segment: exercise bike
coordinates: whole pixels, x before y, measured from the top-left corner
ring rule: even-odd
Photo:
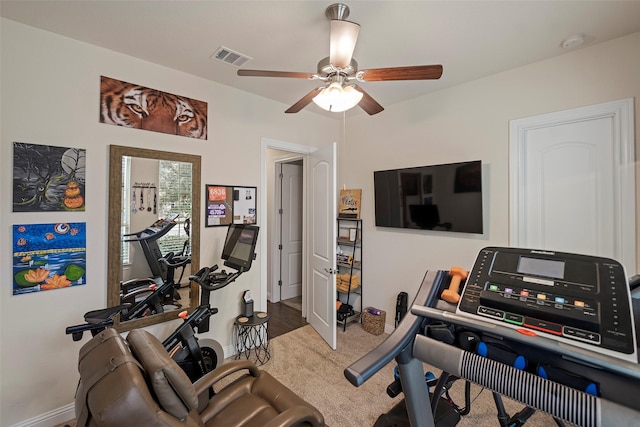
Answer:
[[[162,284],[158,285],[155,282],[145,287],[138,287],[126,293],[121,292],[121,304],[131,304],[132,308],[121,312],[121,321],[131,320],[136,318],[145,317],[152,314],[157,314],[165,312],[165,307],[171,305],[179,308],[182,306],[176,301],[181,299],[178,290],[180,285],[174,281],[174,276],[176,268],[182,268],[184,272],[184,267],[191,262],[191,259],[183,256],[176,256],[171,252],[159,259],[159,263],[165,265],[167,270],[166,279]]]
[[[172,280],[173,268],[176,264],[171,263],[172,253],[162,260],[169,266],[169,280],[158,287],[155,283],[144,289],[140,289],[133,291],[126,295],[121,295],[121,304],[107,308],[90,311],[84,314],[84,319],[85,323],[67,327],[66,334],[71,335],[74,341],[78,341],[82,339],[84,332],[89,332],[94,336],[114,324],[114,319],[118,314],[120,317],[120,321],[125,321],[148,316],[154,314],[163,313],[167,304],[174,303],[174,291],[175,285]]]
[[[154,283],[143,289],[137,289],[125,295],[121,295],[121,304],[111,307],[90,311],[84,314],[84,319],[85,323],[67,327],[65,331],[67,335],[72,335],[73,342],[81,340],[85,331],[90,333],[94,336],[114,324],[114,318],[120,314],[120,321],[125,321],[147,316],[152,314],[164,312],[166,304],[174,301],[173,298],[175,285],[172,280],[173,268],[175,264],[171,263],[172,255],[171,253],[163,260],[169,267],[169,280],[159,286]]]
[[[232,283],[242,274],[250,269],[252,262],[255,257],[255,249],[259,230],[259,226],[242,224],[231,224],[228,229],[221,257],[224,261],[224,265],[234,269],[234,273],[228,273],[224,270],[217,272],[218,266],[214,265],[210,268],[204,268],[194,275],[188,277],[201,287],[201,303],[188,317],[184,311],[180,315],[185,321],[163,343],[164,347],[193,381],[220,365],[225,357],[221,346],[216,340],[199,340],[195,336],[195,329],[200,333],[209,331],[209,320],[212,315],[218,312],[218,308],[210,308],[210,293],[223,288]]]
[[[202,287],[203,303],[189,314],[186,310],[177,315],[185,321],[162,343],[170,355],[187,374],[193,382],[219,365],[224,358],[224,353],[221,345],[216,341],[208,339],[199,340],[195,335],[196,329],[200,332],[208,331],[210,317],[218,312],[218,308],[211,308],[208,302],[210,291],[223,288],[237,278],[224,273],[212,274],[209,268],[204,268],[195,275],[188,277]],[[114,317],[119,314],[121,319],[125,318],[129,321],[139,309],[131,309],[131,303],[125,303],[117,306],[91,311],[85,314],[85,324],[66,327],[66,333],[71,334],[74,341],[80,340],[86,330],[94,336],[114,324]],[[142,302],[136,306],[145,309],[153,304]],[[159,300],[158,295],[153,295],[151,299],[155,301]],[[215,265],[212,269],[218,269]]]
[[[224,352],[222,347],[217,341],[210,339],[200,339],[196,337],[196,331],[199,333],[208,332],[210,328],[210,317],[218,312],[219,309],[210,307],[210,293],[223,288],[235,281],[242,274],[242,270],[229,274],[224,271],[217,272],[218,266],[205,267],[193,275],[189,276],[189,280],[197,283],[201,288],[201,304],[188,315],[186,310],[178,314],[184,321],[172,334],[163,341],[163,345],[170,355],[187,374],[193,383],[208,372],[221,365],[224,358]]]
[[[196,329],[198,333],[210,331],[210,317],[218,312],[219,309],[210,307],[210,292],[223,288],[232,283],[243,273],[249,270],[255,255],[255,248],[259,227],[244,225],[231,225],[228,231],[222,256],[225,265],[237,271],[228,274],[225,270],[218,272],[218,266],[206,267],[188,278],[201,287],[201,304],[190,313],[184,311],[177,315],[185,321],[163,341],[163,346],[193,382],[221,364],[224,359],[223,347],[217,341],[210,339],[200,339],[196,337]],[[115,315],[120,314],[121,318],[132,319],[134,314],[153,305],[155,301],[167,292],[167,288],[161,287],[131,309],[131,303],[125,303],[104,309],[91,311],[85,314],[85,324],[66,327],[66,333],[71,334],[74,341],[80,340],[86,330],[94,336],[113,324]]]

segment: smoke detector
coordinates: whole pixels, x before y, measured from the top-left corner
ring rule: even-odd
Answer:
[[[573,49],[578,47],[584,44],[585,42],[585,38],[582,34],[578,34],[569,37],[563,40],[561,44],[562,48],[567,49]]]

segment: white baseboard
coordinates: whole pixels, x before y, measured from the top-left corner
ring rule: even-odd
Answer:
[[[230,345],[223,348],[225,359],[236,355],[236,350],[235,346],[231,345]]]
[[[64,406],[13,425],[12,427],[52,427],[75,418],[74,402]]]

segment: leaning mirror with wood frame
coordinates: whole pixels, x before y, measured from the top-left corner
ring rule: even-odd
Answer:
[[[188,282],[188,273],[199,271],[201,156],[129,147],[110,145],[109,177],[107,305],[113,307],[123,303],[122,281],[128,278],[124,271],[139,272],[142,276],[135,279],[148,279],[160,283],[167,277],[159,277],[153,266],[158,251],[162,251],[156,243],[154,251],[144,246],[145,241],[137,241],[139,237],[147,234],[136,233],[132,216],[138,223],[146,221],[149,228],[156,230],[161,227],[155,225],[176,222],[169,227],[184,234],[179,237],[175,235],[174,243],[190,253],[190,262],[182,281],[184,288],[176,291],[181,296],[174,305],[169,305],[160,313],[148,315],[141,315],[126,321],[115,318],[114,326],[120,331],[125,331],[175,319],[180,311],[197,307],[199,292],[197,284]],[[163,164],[170,168],[174,166],[184,166],[191,176],[191,194],[174,195],[175,200],[162,199],[161,185],[162,173],[157,173],[158,181],[130,174],[123,176],[123,170],[139,164],[139,169],[152,168],[158,169],[157,164]],[[173,216],[162,217],[173,207],[182,204],[184,213],[180,221]],[[175,282],[180,278],[181,268],[175,270]],[[143,264],[141,269],[132,269],[134,260],[137,267]],[[179,178],[174,176],[171,181],[175,184]],[[172,170],[168,173],[180,173]],[[126,207],[127,215],[123,214]]]

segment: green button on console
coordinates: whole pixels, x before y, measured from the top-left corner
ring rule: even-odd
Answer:
[[[522,325],[525,318],[521,315],[506,312],[505,314],[504,321],[514,324],[518,325]]]

